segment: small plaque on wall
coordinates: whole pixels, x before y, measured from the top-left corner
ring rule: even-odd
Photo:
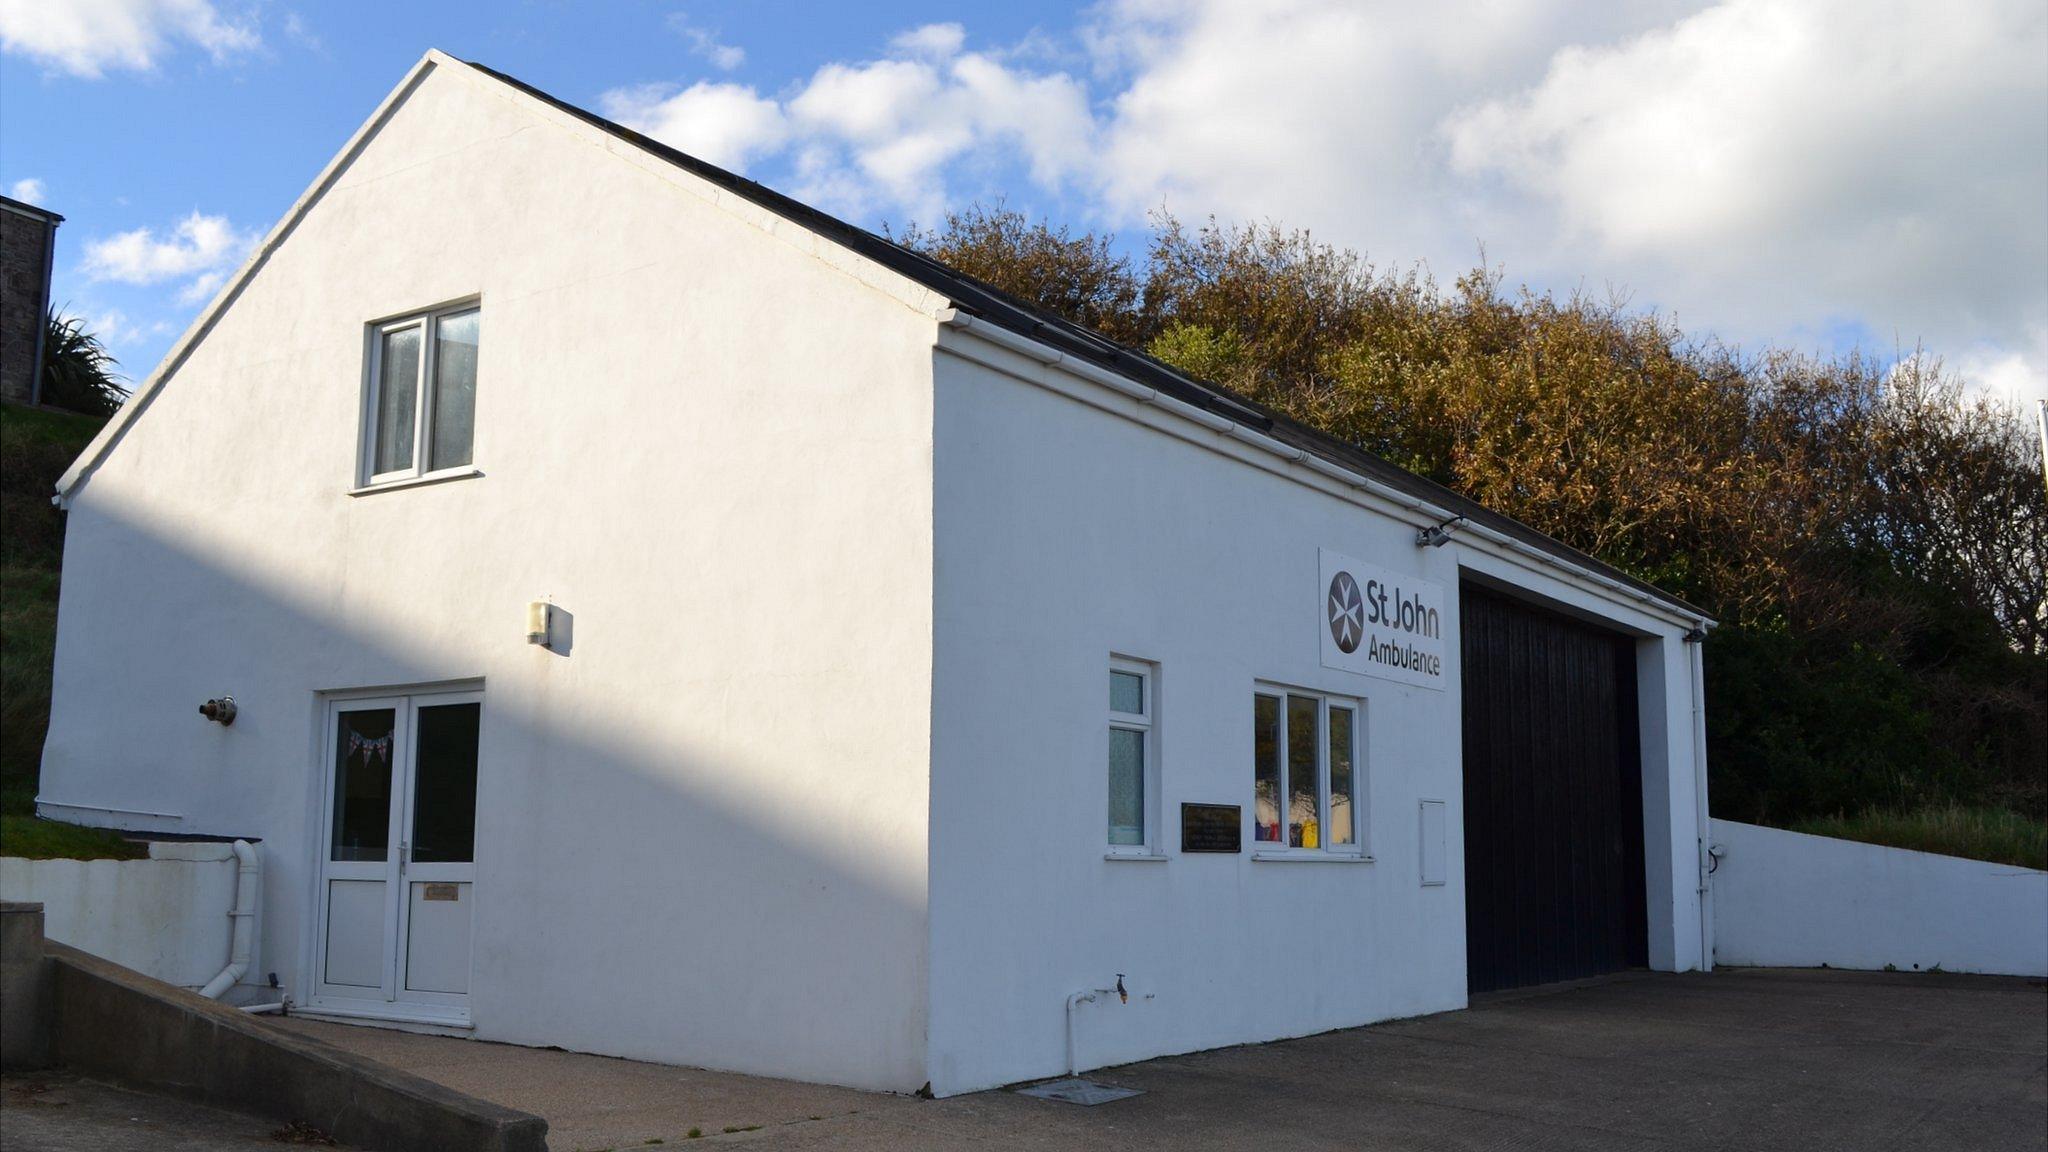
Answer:
[[[1182,808],[1182,852],[1187,853],[1241,853],[1242,809],[1237,805],[1183,803]]]
[[[422,898],[427,901],[460,901],[460,890],[459,885],[452,883],[425,883],[423,887],[423,893]]]

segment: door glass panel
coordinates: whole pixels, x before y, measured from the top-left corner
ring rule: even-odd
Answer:
[[[435,341],[430,470],[471,464],[480,314],[476,310],[442,317],[438,322]]]
[[[1332,706],[1329,711],[1329,755],[1330,805],[1327,843],[1332,846],[1354,843],[1353,778],[1354,714],[1351,709]]]
[[[388,708],[340,712],[338,718],[331,857],[334,861],[383,861],[388,858],[393,769],[392,737],[396,711]]]
[[[1255,694],[1255,759],[1254,763],[1255,839],[1259,841],[1278,841],[1280,837],[1280,702],[1277,697]]]
[[[383,333],[378,375],[373,474],[382,474],[410,469],[414,460],[415,407],[420,365],[421,328],[412,327]]]
[[[1317,775],[1319,732],[1319,702],[1311,697],[1289,696],[1287,722],[1288,846],[1312,848],[1320,847],[1319,808],[1319,785]]]
[[[417,716],[416,752],[411,860],[415,862],[470,862],[473,858],[480,704],[473,702],[419,708]]]

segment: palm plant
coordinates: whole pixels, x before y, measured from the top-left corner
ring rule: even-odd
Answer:
[[[54,308],[47,314],[43,353],[41,400],[44,404],[99,416],[110,416],[128,396],[128,390],[118,383],[113,371],[118,365],[95,334],[86,329],[82,318],[60,316]]]

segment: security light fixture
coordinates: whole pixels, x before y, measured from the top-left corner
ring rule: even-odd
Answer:
[[[535,601],[528,604],[526,638],[528,643],[548,647],[550,643],[553,607],[548,601]]]
[[[1417,532],[1416,543],[1418,547],[1439,547],[1449,542],[1453,533],[1466,517],[1460,515],[1435,525],[1421,529]]]

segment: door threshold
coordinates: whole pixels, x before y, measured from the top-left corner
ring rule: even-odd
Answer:
[[[474,1031],[474,1023],[465,1016],[461,1017],[400,1010],[388,1011],[337,1006],[309,1005],[295,1006],[290,1015],[349,1024],[387,1026],[412,1031],[436,1030],[449,1034],[464,1035]]]

